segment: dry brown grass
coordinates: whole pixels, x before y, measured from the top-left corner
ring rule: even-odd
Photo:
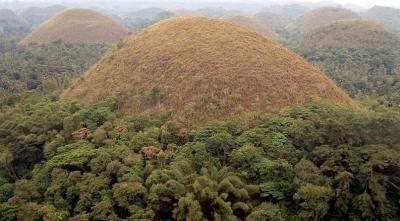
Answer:
[[[358,19],[353,19],[351,20],[342,20],[320,28],[315,30],[304,36],[302,40],[298,43],[298,48],[303,51],[314,50],[321,48],[394,48],[400,48],[400,39],[396,34],[380,24],[366,20]]]
[[[75,43],[113,43],[117,41],[128,34],[128,31],[112,18],[89,9],[80,9],[76,8],[74,9],[67,9],[56,15],[40,25],[24,39],[20,43],[20,45],[26,45],[34,42],[39,43],[49,43],[61,39],[66,42]]]
[[[356,13],[347,9],[342,8],[328,7],[323,7],[321,8],[317,8],[309,11],[300,17],[293,23],[288,26],[288,30],[296,35],[302,35],[307,33],[315,29],[329,24],[336,21],[348,19],[358,19],[362,17]]]
[[[323,73],[305,61],[302,57],[247,28],[223,21],[199,17],[178,17],[165,20],[133,35],[121,45],[111,50],[78,81],[62,94],[62,99],[74,99],[87,104],[93,104],[103,100],[106,96],[117,94],[123,99],[118,110],[124,114],[135,114],[147,111],[153,113],[165,108],[174,109],[182,119],[191,120],[195,122],[203,122],[213,119],[224,119],[230,117],[238,110],[276,112],[287,106],[301,104],[309,100],[311,96],[316,95],[336,103],[343,103],[356,106],[352,100]],[[155,88],[160,88],[161,96],[152,96],[151,91]]]

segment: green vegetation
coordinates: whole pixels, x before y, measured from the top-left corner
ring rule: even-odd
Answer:
[[[382,103],[391,106],[396,106],[400,105],[400,101],[398,97],[400,86],[400,38],[394,33],[379,24],[364,20],[345,20],[322,27],[316,30],[307,35],[295,46],[295,50],[301,54],[309,61],[319,67],[329,76],[333,79],[352,96],[363,94],[378,97]]]
[[[295,19],[299,17],[304,14],[307,10],[310,10],[307,7],[301,4],[277,4],[266,8],[262,11],[266,11],[278,14],[290,19]]]
[[[160,220],[183,221],[303,221],[350,220],[391,221],[400,220],[400,41],[395,34],[376,24],[360,20],[337,22],[308,34],[294,48],[321,68],[353,96],[358,98],[363,105],[354,102],[323,73],[291,51],[246,28],[217,19],[187,17],[170,19],[151,26],[118,43],[104,57],[99,59],[109,44],[74,44],[61,41],[16,47],[27,29],[0,22],[0,72],[0,221],[156,221]],[[216,17],[219,9],[208,9],[202,12]],[[156,21],[151,16],[140,25],[146,26]]]
[[[254,18],[264,25],[264,26],[269,28],[276,32],[277,33],[282,36],[286,36],[287,35],[286,31],[286,27],[290,22],[291,21],[287,18],[278,14],[277,14],[270,12],[263,11],[254,15]]]
[[[67,8],[61,5],[51,5],[53,6],[43,7],[30,7],[23,10],[20,14],[21,17],[33,27],[34,27],[40,24],[58,13]]]
[[[176,15],[174,13],[169,11],[165,11],[161,9],[153,8],[155,9],[149,8],[151,9],[146,9],[138,11],[127,16],[121,21],[128,29],[132,31],[136,31],[145,28],[158,22],[162,20],[167,19],[171,17],[174,17]]]
[[[388,7],[380,6],[375,6],[369,10],[363,15],[369,19],[379,22],[392,29],[395,31],[400,32],[400,9]]]
[[[350,107],[329,104],[316,99],[304,105],[284,110],[278,115],[259,114],[250,122],[236,117],[224,122],[216,122],[196,128],[186,128],[171,115],[165,113],[152,117],[146,115],[120,116],[115,114],[118,99],[114,96],[93,107],[82,107],[73,102],[59,101],[54,97],[46,97],[30,92],[15,96],[3,106],[0,116],[0,166],[2,170],[0,177],[0,220],[216,220],[341,220],[350,218],[354,220],[395,220],[400,214],[399,206],[400,140],[397,135],[400,131],[400,113],[380,107],[373,111],[355,110]],[[91,137],[78,139],[70,134],[81,128],[90,128]]]
[[[9,40],[3,43],[2,50],[7,51],[0,55],[0,102],[9,94],[21,92],[27,90],[37,89],[43,92],[48,93],[62,90],[69,85],[70,81],[86,70],[101,57],[109,46],[102,44],[70,44],[59,41],[51,44],[41,45],[34,45],[18,48],[16,46],[16,41]]]
[[[362,17],[356,13],[347,9],[342,8],[330,7],[322,7],[320,8],[312,9],[300,17],[296,19],[293,23],[288,26],[288,30],[292,36],[292,38],[296,38],[296,37],[304,35],[313,30],[323,26],[327,25],[336,21],[348,19],[358,19]]]
[[[298,55],[276,43],[247,28],[218,19],[210,19],[202,17],[177,17],[160,22],[131,36],[109,52],[78,81],[62,94],[62,99],[73,99],[86,104],[95,104],[108,96],[117,95],[122,98],[118,111],[125,114],[138,114],[146,112],[155,114],[162,110],[173,110],[189,125],[206,122],[211,119],[225,119],[242,112],[278,112],[285,107],[304,103],[313,95],[328,99],[335,103],[343,103],[356,106],[352,100],[323,73],[311,65]],[[160,93],[166,95],[161,99],[154,99],[152,88],[157,88]]]

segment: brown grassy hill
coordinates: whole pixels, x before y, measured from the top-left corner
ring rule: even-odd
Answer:
[[[20,45],[26,45],[34,42],[41,43],[49,43],[61,39],[66,42],[75,43],[114,43],[129,33],[127,30],[110,17],[89,9],[75,9],[67,9],[56,15],[40,25],[24,39],[20,43]]]
[[[355,19],[362,18],[357,13],[347,9],[342,8],[328,7],[321,7],[323,8],[318,8],[310,10],[300,17],[293,23],[288,26],[288,30],[294,35],[302,35],[315,29],[339,20],[351,19]]]
[[[367,11],[364,15],[365,16],[369,19],[379,22],[385,25],[398,32],[400,32],[400,9],[393,8],[389,7],[379,6],[375,6]]]
[[[275,13],[269,12],[263,11],[265,12],[260,12],[254,15],[254,18],[264,25],[265,27],[269,27],[269,28],[277,33],[284,33],[287,25],[290,23],[290,19]]]
[[[204,122],[211,119],[222,119],[230,117],[238,110],[276,112],[289,105],[302,104],[314,95],[340,103],[353,104],[352,100],[325,75],[298,55],[251,30],[228,22],[200,17],[177,17],[162,21],[144,30],[138,32],[125,40],[124,44],[111,50],[78,81],[62,94],[62,99],[75,99],[86,104],[93,104],[101,101],[109,95],[118,94],[122,99],[118,110],[124,114],[142,113],[146,111],[153,113],[165,108],[174,110],[184,119],[194,122]]]
[[[279,40],[279,36],[273,31],[258,21],[252,18],[244,16],[238,15],[229,15],[231,16],[226,16],[223,18],[224,20],[235,24],[244,26],[253,30],[266,37],[270,38],[274,40]]]
[[[320,28],[313,31],[303,37],[298,46],[300,50],[305,51],[314,50],[320,48],[385,48],[389,49],[400,48],[400,39],[396,34],[380,24],[371,21],[358,19],[354,19],[350,20],[342,20]]]

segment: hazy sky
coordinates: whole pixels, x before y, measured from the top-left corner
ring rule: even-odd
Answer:
[[[400,6],[400,0],[334,0],[334,1],[339,3],[343,3],[348,4],[346,3],[361,5],[367,5],[369,6],[373,5],[377,5],[396,6]],[[321,2],[321,0],[303,0],[304,3],[304,1],[313,2]],[[277,2],[279,2],[279,0],[274,0]]]
[[[337,2],[342,3],[350,3],[362,5],[368,4],[366,5],[400,5],[400,0],[337,0]]]

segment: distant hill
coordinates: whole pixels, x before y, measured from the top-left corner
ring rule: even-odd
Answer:
[[[54,6],[42,7],[31,7],[24,10],[20,13],[20,16],[32,26],[36,26],[40,24],[49,18],[62,11],[66,9],[66,7],[61,5],[52,5]]]
[[[27,23],[24,20],[11,10],[5,9],[0,9],[0,28],[4,31],[16,29],[28,29],[29,27]]]
[[[375,6],[367,11],[367,12],[363,15],[369,19],[379,22],[394,30],[395,31],[400,32],[400,9],[393,8],[389,7],[379,6]]]
[[[150,19],[154,17],[158,14],[164,12],[165,12],[165,10],[160,8],[146,8],[142,9],[139,10],[135,11],[134,11],[125,16],[126,17],[132,19]]]
[[[358,19],[354,19],[350,20],[346,20],[338,21],[317,29],[306,35],[299,43],[299,49],[306,51],[314,50],[320,48],[392,48],[390,49],[400,48],[400,40],[398,36],[382,25],[371,21]]]
[[[132,12],[125,16],[122,20],[123,23],[129,30],[134,31],[147,27],[164,19],[166,19],[175,16],[174,12],[169,11],[159,8],[146,8]]]
[[[272,12],[268,12],[264,11],[262,12],[260,12],[254,15],[254,18],[265,26],[269,28],[277,33],[281,34],[285,32],[286,30],[286,26],[290,23],[290,19],[287,18],[281,15]]]
[[[351,95],[355,96],[360,93],[377,96],[382,96],[384,100],[393,93],[400,91],[400,39],[398,35],[381,24],[366,20],[354,19],[338,21],[317,29],[304,36],[296,46],[296,50],[312,63],[318,66]]]
[[[65,10],[43,23],[35,29],[24,39],[20,43],[20,45],[27,45],[31,43],[48,43],[56,41],[60,39],[66,42],[73,43],[113,43],[119,40],[128,34],[128,31],[112,18],[89,9],[67,9]]]
[[[306,6],[299,4],[284,4],[280,5],[273,5],[262,10],[265,11],[272,12],[280,15],[284,17],[286,17],[290,19],[295,19],[299,17],[305,13],[308,9]]]
[[[293,23],[287,28],[294,36],[306,34],[306,33],[323,26],[336,21],[348,19],[357,19],[362,17],[356,13],[347,9],[342,8],[328,7],[321,7],[323,8],[318,8],[310,10],[300,17]]]
[[[79,80],[63,93],[63,99],[75,99],[86,104],[93,104],[101,101],[111,95],[120,95],[119,111],[124,114],[136,114],[145,112],[156,113],[165,109],[175,111],[179,117],[195,123],[218,119],[224,119],[235,114],[238,110],[276,112],[287,106],[302,104],[314,95],[336,102],[354,105],[353,101],[326,76],[295,53],[244,27],[221,20],[210,19],[203,17],[178,17],[162,21],[133,35],[122,44],[110,51]]]
[[[212,18],[221,18],[225,15],[226,11],[224,8],[220,7],[204,7],[206,8],[201,8],[195,11],[198,13],[203,16],[209,17]]]
[[[200,16],[202,15],[198,12],[194,10],[184,9],[176,9],[171,11],[173,12],[173,13],[178,16]]]
[[[273,31],[269,29],[269,28],[258,21],[252,18],[244,16],[238,15],[233,15],[231,16],[226,16],[223,18],[224,20],[235,24],[242,25],[251,29],[266,37],[270,38],[274,40],[279,40],[279,36]]]

